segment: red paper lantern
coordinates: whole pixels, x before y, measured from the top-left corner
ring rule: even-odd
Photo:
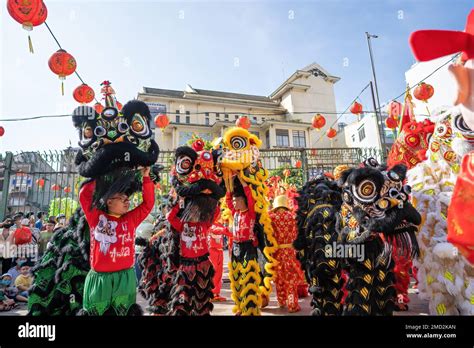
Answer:
[[[77,63],[73,56],[62,49],[60,49],[51,56],[48,62],[48,64],[52,72],[58,75],[59,79],[62,80],[62,95],[64,95],[64,81],[66,77],[74,73],[77,67]]]
[[[38,187],[43,188],[45,184],[45,180],[42,178],[36,180],[36,185],[37,183]]]
[[[247,116],[242,116],[237,119],[235,123],[237,127],[240,127],[244,129],[249,129],[251,125],[251,123]]]
[[[59,185],[55,184],[54,183],[51,187],[51,190],[54,191],[59,191],[61,189]]]
[[[325,126],[326,122],[326,121],[323,115],[320,114],[316,114],[312,119],[312,127],[318,130],[319,130]]]
[[[156,126],[162,130],[163,133],[165,129],[169,124],[171,122],[166,114],[161,114],[156,116],[154,121]]]
[[[38,26],[45,22],[47,17],[47,9],[45,5],[42,0],[8,0],[7,5],[7,9],[11,17],[16,21],[22,25],[24,29],[28,31],[32,31],[34,26]],[[31,53],[35,53],[34,52],[30,35],[28,35],[29,48]]]
[[[121,111],[123,107],[123,105],[118,101],[116,101],[116,104],[118,111]]]
[[[297,160],[295,166],[298,170],[299,169],[302,167],[302,163],[299,159],[298,162]]]
[[[392,101],[389,105],[389,109],[388,111],[389,117],[392,117],[396,121],[401,114],[402,110],[402,105],[400,102],[396,101]]]
[[[0,126],[0,137],[1,137],[5,134],[5,130],[4,127]]]
[[[75,89],[73,93],[73,96],[76,101],[80,103],[85,104],[89,103],[94,100],[95,96],[95,94],[92,88],[86,84],[82,84]]]
[[[70,193],[72,191],[70,187],[68,186],[67,186],[63,189],[65,193]]]
[[[335,137],[337,135],[337,131],[333,128],[329,128],[326,133],[327,137],[331,139]]]
[[[104,106],[99,102],[97,102],[94,106],[95,111],[99,114],[101,114],[104,109]]]
[[[433,96],[434,92],[434,87],[429,84],[422,82],[415,89],[413,95],[414,93],[415,98],[424,102],[425,102]]]
[[[351,107],[350,110],[351,113],[358,115],[362,113],[363,111],[363,109],[362,104],[358,103],[359,102],[354,102]]]
[[[390,129],[394,129],[398,126],[398,122],[392,117],[388,117],[385,121],[385,125]]]

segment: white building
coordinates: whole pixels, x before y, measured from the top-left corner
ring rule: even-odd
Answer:
[[[375,113],[365,113],[359,120],[344,126],[343,130],[345,142],[348,148],[369,148],[382,149],[381,138],[379,135],[379,129],[377,125],[377,118]],[[394,140],[393,131],[385,126],[385,120],[388,114],[382,113],[383,125],[386,147],[390,148]]]
[[[164,132],[155,131],[156,140],[162,150],[172,150],[188,141],[193,133],[203,138],[211,140],[222,135],[228,127],[232,127],[240,115],[247,115],[253,123],[249,130],[259,136],[263,142],[262,148],[286,148],[331,147],[331,142],[326,136],[320,137],[336,119],[336,106],[334,92],[334,85],[340,78],[331,75],[318,64],[314,63],[294,73],[268,96],[262,96],[198,89],[189,85],[182,91],[144,87],[142,92],[138,94],[138,99],[149,104],[153,116],[162,112],[167,112],[171,122]],[[311,120],[316,111],[324,115],[326,119],[326,126],[319,132],[314,130],[311,126]]]

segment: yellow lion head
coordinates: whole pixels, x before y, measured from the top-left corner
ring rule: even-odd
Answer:
[[[223,137],[215,145],[215,147],[220,147],[223,152],[221,159],[221,168],[234,171],[243,170],[248,167],[257,163],[259,156],[259,148],[261,145],[261,141],[257,136],[242,128],[238,127],[233,127],[226,131]]]

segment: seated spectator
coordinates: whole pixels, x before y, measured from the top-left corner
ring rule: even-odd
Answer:
[[[10,286],[11,282],[11,277],[9,280],[5,275],[1,277],[0,282],[0,312],[3,311],[8,311],[12,309],[15,305],[15,301],[7,296],[6,293],[6,288]]]
[[[21,267],[27,262],[26,258],[17,258],[15,261],[15,266],[9,269],[7,273],[11,275],[12,277],[12,282],[13,284],[16,280],[21,271]]]
[[[12,278],[10,274],[7,273],[1,276],[2,285],[6,287],[4,289],[4,293],[8,299],[13,299],[17,302],[27,302],[28,298],[23,296],[20,294],[18,289],[12,282]]]
[[[28,294],[33,282],[33,277],[30,271],[31,268],[29,264],[25,264],[21,266],[20,274],[17,277],[15,281],[15,286],[17,287],[19,294],[20,295],[25,298],[25,299],[27,303]]]

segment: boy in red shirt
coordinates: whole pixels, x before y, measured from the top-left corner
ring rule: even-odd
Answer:
[[[259,286],[261,282],[260,270],[257,253],[258,240],[254,230],[256,221],[256,214],[254,208],[255,201],[254,201],[251,190],[247,183],[239,177],[237,184],[233,193],[227,192],[226,197],[226,202],[233,215],[234,222],[233,227],[233,242],[232,247],[231,262],[229,266],[229,275],[231,282],[232,298],[235,303],[233,311],[237,315],[260,315],[261,297]]]
[[[175,284],[171,290],[171,299],[169,315],[209,315],[213,308],[211,301],[213,284],[212,283],[214,272],[212,265],[209,259],[209,249],[207,241],[210,228],[220,212],[219,207],[209,213],[207,209],[201,209],[201,207],[192,200],[188,202],[180,217],[177,216],[181,211],[180,206],[185,206],[184,198],[180,197],[179,203],[172,208],[167,217],[168,221],[175,232],[179,233],[180,237],[180,258],[177,276],[174,281]]]
[[[215,271],[215,274],[213,280],[214,287],[213,290],[213,302],[219,302],[226,301],[225,297],[220,296],[221,286],[222,288],[223,262],[224,257],[223,252],[223,236],[232,237],[232,233],[231,233],[226,225],[222,224],[222,220],[220,214],[217,220],[211,227],[208,240],[209,245],[210,259]]]
[[[143,181],[142,192],[143,203],[129,212],[130,202],[128,195],[123,192],[115,193],[105,200],[106,212],[92,206],[95,187],[95,180],[86,183],[81,189],[79,199],[90,229],[90,262],[91,268],[85,280],[83,305],[84,313],[91,315],[102,315],[106,312],[118,315],[128,315],[132,306],[136,309],[136,279],[133,266],[135,254],[134,245],[136,227],[148,216],[154,205],[154,185],[149,176],[150,168],[142,168]]]

